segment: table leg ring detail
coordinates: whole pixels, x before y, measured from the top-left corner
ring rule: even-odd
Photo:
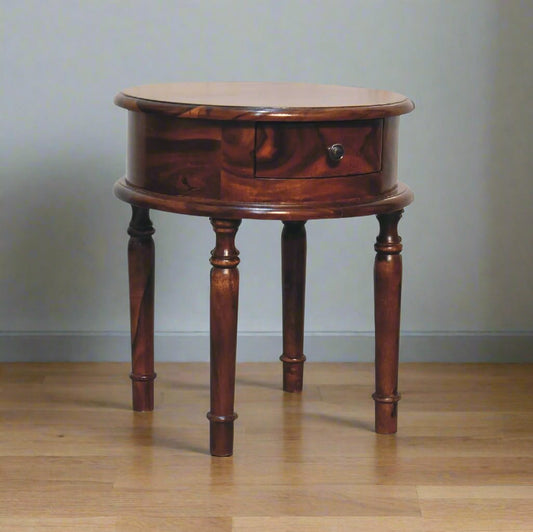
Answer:
[[[290,355],[282,354],[279,359],[283,362],[289,363],[292,364],[299,363],[303,364],[306,360],[305,354],[298,357],[291,357]]]
[[[132,372],[131,372],[129,377],[132,381],[139,382],[153,382],[155,379],[157,375],[156,373],[148,374],[136,374]]]
[[[213,414],[209,411],[206,415],[210,422],[221,423],[225,423],[232,422],[239,417],[238,416],[238,415],[235,411],[233,414],[229,415],[217,415]]]
[[[401,398],[401,394],[385,395],[380,395],[376,393],[372,393],[372,397],[376,403],[398,403]]]

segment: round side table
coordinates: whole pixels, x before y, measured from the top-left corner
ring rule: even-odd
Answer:
[[[303,349],[306,249],[306,220],[376,215],[381,228],[375,245],[374,289],[375,293],[375,430],[385,435],[397,431],[398,359],[402,263],[400,253],[403,245],[396,229],[404,208],[414,199],[408,187],[397,181],[397,149],[399,116],[415,108],[409,98],[387,91],[335,86],[279,83],[172,83],[129,88],[116,95],[115,103],[129,111],[129,144],[126,176],[115,183],[115,195],[132,205],[128,252],[132,354],[133,410],[141,411],[154,409],[154,247],[149,209],[209,217],[217,238],[211,254],[210,317],[211,354],[210,450],[213,456],[229,456],[233,453],[234,396],[239,278],[235,236],[243,218],[280,220],[284,223],[282,232],[283,364],[283,389],[288,392],[302,391],[304,358]]]

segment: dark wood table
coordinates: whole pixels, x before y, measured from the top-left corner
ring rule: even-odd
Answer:
[[[375,430],[383,435],[397,432],[399,330],[402,268],[401,240],[396,229],[404,208],[414,199],[411,190],[397,180],[397,151],[399,115],[410,112],[415,106],[407,97],[387,91],[335,86],[275,83],[177,83],[134,87],[117,94],[115,103],[129,111],[129,144],[126,176],[115,183],[115,195],[132,205],[128,250],[132,352],[133,409],[141,412],[154,409],[154,247],[149,209],[209,217],[216,235],[216,244],[211,253],[210,317],[211,361],[210,447],[213,456],[229,456],[233,452],[234,396],[239,278],[239,253],[235,246],[235,236],[243,218],[282,220],[282,255],[283,333],[283,389],[288,392],[302,391],[306,249],[306,220],[376,215],[381,228],[375,245],[376,254],[374,273],[375,309]]]

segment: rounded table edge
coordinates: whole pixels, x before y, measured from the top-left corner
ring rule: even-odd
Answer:
[[[304,107],[270,108],[200,105],[181,103],[175,103],[146,99],[130,96],[120,92],[114,97],[114,104],[130,111],[148,113],[156,113],[177,116],[181,118],[229,121],[299,121],[303,122],[312,121],[341,121],[383,118],[411,113],[415,107],[413,101],[406,97],[401,101],[388,104],[363,106],[331,107]]]
[[[386,213],[400,210],[412,203],[414,199],[414,194],[408,186],[400,182],[393,192],[368,202],[352,200],[341,202],[304,202],[297,204],[269,203],[265,202],[230,202],[214,199],[166,195],[136,187],[127,182],[126,178],[122,177],[114,185],[114,195],[120,199],[135,206],[175,213],[230,219],[265,219],[289,221],[335,218],[355,217]]]

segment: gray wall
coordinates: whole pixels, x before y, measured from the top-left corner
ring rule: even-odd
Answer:
[[[200,80],[266,80],[329,83],[392,89],[412,97],[418,109],[401,120],[400,176],[417,194],[401,225],[404,244],[403,357],[407,360],[530,360],[533,346],[532,189],[532,72],[533,42],[527,19],[533,15],[532,3],[526,0],[264,0],[144,1],[2,0],[2,82],[0,252],[0,360],[124,359],[127,354],[128,307],[125,251],[129,207],[112,197],[112,184],[125,170],[126,112],[111,105],[113,97],[121,88],[149,82]],[[374,218],[308,222],[308,243],[307,352],[318,360],[371,358],[373,241],[378,228]],[[155,213],[157,257],[156,325],[161,359],[206,359],[208,315],[208,254],[214,239],[207,219]],[[279,222],[245,221],[237,237],[241,256],[240,330],[246,333],[240,342],[240,359],[274,359],[280,349]]]

